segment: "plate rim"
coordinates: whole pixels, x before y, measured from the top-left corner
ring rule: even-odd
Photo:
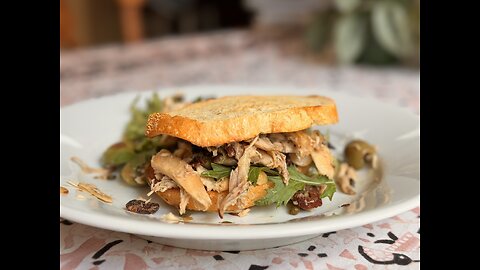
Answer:
[[[60,207],[62,217],[68,220],[100,228],[129,233],[160,237],[186,239],[239,240],[266,239],[277,237],[293,237],[297,236],[319,234],[327,232],[357,227],[392,217],[402,213],[413,209],[419,205],[420,199],[420,194],[392,206],[387,205],[383,207],[374,209],[364,212],[355,213],[350,215],[346,214],[315,220],[307,220],[301,221],[301,226],[296,222],[288,222],[272,224],[237,224],[233,225],[182,223],[178,224],[152,220],[144,224],[140,227],[136,226],[142,220],[132,219],[126,219],[120,216],[106,216],[99,214],[94,214],[74,209],[67,210],[65,206]],[[95,217],[102,216],[102,222]]]
[[[152,219],[138,227],[138,224],[144,221],[137,219],[129,219],[124,216],[103,215],[96,212],[87,212],[62,205],[60,199],[60,216],[68,220],[104,229],[129,233],[159,237],[185,239],[240,240],[267,239],[277,237],[290,237],[319,234],[327,232],[357,227],[395,216],[404,212],[411,210],[420,205],[420,192],[414,196],[392,205],[387,204],[367,211],[350,214],[345,214],[313,220],[303,220],[299,222],[292,222],[257,224],[236,224],[232,225],[218,224],[197,224],[193,223],[173,224]],[[282,86],[266,86],[258,85],[254,86],[230,85],[218,84],[220,85],[198,85],[152,89],[137,91],[128,91],[86,99],[75,103],[60,107],[60,114],[66,110],[104,99],[133,95],[147,95],[155,91],[162,96],[183,90],[185,91],[197,88],[201,89],[207,87],[221,89],[263,89],[267,88],[284,91],[301,89],[306,90],[315,90],[308,87]],[[420,117],[407,108],[388,103],[383,103],[379,100],[369,96],[357,96],[347,92],[326,90],[321,93],[329,93],[350,98],[356,98],[375,103],[380,106],[400,111],[413,120],[418,121],[419,126]],[[415,180],[420,182],[420,178]]]

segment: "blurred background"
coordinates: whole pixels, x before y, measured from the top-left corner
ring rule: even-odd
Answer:
[[[350,91],[356,94],[369,93],[383,99],[393,99],[401,104],[418,103],[419,79],[419,34],[420,0],[165,0],[60,0],[61,80],[61,105],[66,105],[82,99],[124,91],[154,89],[161,87],[200,84],[271,84],[326,88],[342,91]]]

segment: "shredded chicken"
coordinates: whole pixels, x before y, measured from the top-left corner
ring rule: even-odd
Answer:
[[[264,135],[261,135],[255,144],[255,147],[261,149],[265,151],[282,151],[283,148],[281,143],[277,142],[276,143],[272,143],[268,137]]]
[[[287,140],[286,135],[285,137],[285,133],[272,133],[267,135],[269,139],[273,142],[282,142]]]
[[[245,183],[241,184],[233,189],[222,201],[219,207],[219,215],[222,219],[226,209],[228,206],[238,204],[238,208],[243,208],[245,204],[244,196],[247,194],[249,187],[250,189],[251,183],[247,181]]]
[[[169,189],[178,187],[177,183],[173,180],[167,176],[163,176],[160,181],[152,181],[150,186],[151,190],[147,195],[150,196],[154,193],[157,192],[163,192]]]
[[[274,151],[266,152],[262,150],[258,150],[259,155],[253,157],[252,159],[252,163],[256,164],[260,164],[273,169],[278,169],[282,177],[285,184],[288,184],[289,175],[286,163],[286,156],[278,151]]]
[[[326,140],[325,139],[318,130],[308,133],[301,131],[287,133],[286,137],[292,142],[293,142],[296,147],[294,152],[299,154],[301,156],[305,156],[310,155],[311,152],[316,151],[326,144]]]
[[[311,156],[319,173],[320,174],[324,175],[331,179],[333,178],[335,171],[335,169],[333,165],[333,159],[329,150],[327,146],[323,145],[321,145],[319,149],[315,151],[311,152]]]
[[[162,149],[159,153],[152,157],[151,165],[156,174],[159,173],[166,175],[172,179],[181,187],[196,201],[197,201],[206,211],[212,202],[201,181],[198,173],[188,164],[184,161],[174,156],[166,149]]]
[[[323,135],[317,130],[314,130],[310,135],[313,141],[313,146],[315,150],[319,150],[319,148],[323,145],[327,145],[327,142]]]
[[[314,141],[306,132],[302,131],[296,131],[298,132],[294,132],[288,133],[286,134],[287,138],[293,142],[295,144],[296,148],[296,153],[297,153],[302,156],[309,155],[313,150],[314,145]]]
[[[238,186],[239,181],[239,177],[238,175],[239,173],[237,169],[230,171],[229,182],[228,191],[231,192],[237,186]]]
[[[185,213],[187,204],[188,204],[190,197],[185,191],[183,188],[180,188],[180,199],[179,210],[179,214],[182,215]]]
[[[245,150],[242,155],[238,160],[238,165],[236,169],[231,172],[229,183],[229,192],[231,192],[234,188],[238,186],[242,183],[247,181],[250,165],[252,158],[258,157],[258,153],[254,145],[258,137],[256,137]]]
[[[220,192],[227,191],[229,187],[229,179],[226,177],[215,181],[214,179],[207,177],[200,177],[201,180],[204,186],[206,187],[207,191],[215,191]],[[196,171],[200,174],[207,170],[202,166],[200,165],[196,167]]]
[[[259,164],[278,171],[286,185],[290,177],[287,167],[287,153],[289,162],[295,164],[299,170],[307,172],[314,164],[320,174],[333,178],[335,170],[332,157],[326,144],[326,140],[318,131],[308,132],[302,131],[261,135],[249,140],[238,142],[234,142],[219,146],[205,148],[201,151],[193,153],[193,145],[182,140],[176,140],[177,147],[173,154],[164,149],[152,158],[151,164],[156,176],[160,181],[152,181],[149,196],[153,193],[158,191],[162,192],[175,187],[180,188],[180,200],[179,210],[180,214],[184,214],[190,198],[200,203],[207,209],[211,201],[206,191],[229,192],[219,203],[219,216],[223,218],[226,209],[231,205],[238,205],[241,210],[242,205],[246,205],[248,189],[253,184],[248,181],[248,175],[251,164]],[[201,173],[208,169],[211,162],[234,168],[228,177],[217,179],[206,177],[201,177]],[[264,180],[268,181],[264,172]],[[325,185],[319,188],[325,189]],[[245,215],[249,211],[244,211]]]
[[[312,163],[312,157],[309,155],[302,156],[297,153],[290,153],[289,155],[290,159],[295,165],[303,167],[308,166]]]
[[[356,179],[356,172],[354,168],[349,166],[347,163],[341,163],[339,169],[339,170],[335,178],[335,180],[338,185],[343,193],[345,193],[349,195],[355,195],[356,193],[353,189],[352,185],[353,183]]]
[[[184,160],[188,163],[189,162],[192,160],[192,154],[193,156],[192,149],[192,144],[183,141],[179,141],[178,143],[178,147],[173,153],[174,156]]]
[[[229,192],[225,198],[221,202],[219,208],[219,215],[222,219],[225,211],[228,206],[234,204],[238,198],[242,193],[246,192],[249,186],[248,178],[248,174],[250,166],[251,158],[258,154],[258,153],[254,144],[258,141],[258,136],[252,140],[252,141],[249,145],[245,150],[243,154],[239,159],[237,168],[231,172],[229,183]]]
[[[229,148],[230,146],[233,150],[232,152],[234,153],[233,157],[235,157],[235,159],[239,160],[242,156],[246,147],[243,144],[236,142],[229,144]],[[228,149],[227,152],[228,154]]]
[[[281,145],[281,148],[280,152],[285,153],[294,153],[296,150],[294,143],[288,139],[287,138],[283,133],[273,133],[267,135],[270,141],[275,145]]]
[[[249,209],[245,209],[241,211],[237,214],[238,217],[242,217],[247,215],[250,211],[252,209],[247,208]]]
[[[274,161],[273,157],[266,152],[262,150],[257,150],[258,155],[253,157],[251,161],[255,164],[260,164],[269,167],[269,168],[273,168],[275,164],[274,165]]]
[[[296,150],[294,154],[290,154],[290,157],[293,163],[299,166],[307,166],[313,161],[319,173],[328,177],[333,178],[335,170],[333,163],[333,159],[328,148],[325,144],[325,138],[321,135],[319,131],[314,131],[310,134],[303,131],[287,133],[286,137],[294,143],[296,147]]]

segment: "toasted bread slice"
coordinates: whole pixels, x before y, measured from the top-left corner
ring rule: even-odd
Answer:
[[[165,134],[183,139],[201,147],[218,146],[226,143],[250,139],[260,134],[291,132],[306,129],[315,124],[322,125],[332,124],[338,122],[338,116],[335,102],[330,98],[319,96],[228,96],[221,98],[194,103],[178,110],[165,113],[155,113],[150,115],[146,127],[146,136],[153,137],[161,134]]]
[[[241,201],[243,203],[239,203],[227,206],[226,212],[237,212],[254,206],[256,201],[262,198],[267,194],[267,190],[273,186],[273,182],[268,182],[262,185],[252,186],[248,189],[246,194]],[[191,210],[197,211],[218,212],[220,203],[228,194],[228,191],[221,192],[211,191],[207,191],[208,194],[212,203],[207,209],[206,209],[195,200],[189,200],[186,209]],[[180,203],[180,191],[177,187],[172,189],[169,189],[163,192],[157,192],[157,195],[161,197],[166,203],[175,207],[178,207]]]

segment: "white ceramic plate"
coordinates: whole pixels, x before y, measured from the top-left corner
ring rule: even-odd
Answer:
[[[168,212],[177,213],[175,209],[154,198],[162,206],[156,214],[147,216],[129,213],[125,209],[125,203],[140,196],[146,198],[147,188],[133,188],[124,184],[121,180],[100,180],[84,174],[69,159],[73,156],[79,157],[89,165],[99,167],[99,159],[103,151],[111,144],[119,140],[124,127],[130,116],[128,108],[137,93],[129,93],[95,99],[79,103],[61,109],[61,150],[60,154],[61,168],[61,185],[68,187],[66,180],[94,183],[101,190],[113,197],[113,204],[105,204],[84,193],[85,199],[79,199],[78,192],[71,188],[69,194],[61,196],[60,215],[66,219],[102,228],[136,234],[163,244],[187,248],[211,250],[242,250],[266,248],[290,244],[314,237],[319,234],[362,225],[380,220],[414,208],[419,204],[419,118],[408,110],[385,104],[375,100],[344,95],[334,92],[292,88],[215,86],[204,86],[176,89],[166,89],[159,92],[162,97],[181,91],[191,100],[199,96],[217,96],[239,94],[273,95],[278,94],[308,95],[313,94],[330,96],[336,100],[339,113],[340,124],[319,128],[324,132],[329,129],[337,157],[341,152],[345,142],[353,138],[360,138],[376,145],[384,166],[384,175],[380,182],[373,181],[369,171],[362,172],[356,186],[357,196],[350,196],[337,192],[332,201],[324,198],[323,205],[311,212],[306,212],[293,216],[288,214],[285,207],[256,207],[244,218],[228,215],[223,219],[233,223],[224,223],[215,213],[194,213],[190,223],[168,223],[160,217]],[[152,93],[142,92],[142,101]]]

